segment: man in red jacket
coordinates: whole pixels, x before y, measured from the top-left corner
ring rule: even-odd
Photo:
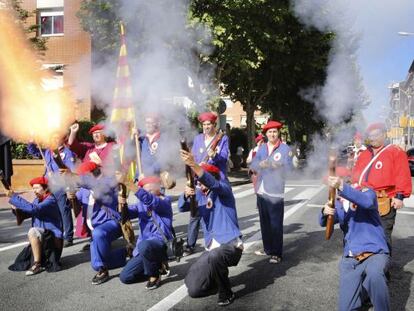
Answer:
[[[391,249],[391,237],[396,215],[396,210],[403,207],[403,199],[407,198],[411,195],[412,187],[411,178],[407,155],[403,150],[396,146],[391,144],[385,145],[386,135],[385,123],[374,123],[367,128],[366,132],[370,145],[359,156],[352,172],[352,182],[367,187],[373,188],[376,192],[378,200],[379,210],[381,217],[381,221],[385,231],[388,245]]]

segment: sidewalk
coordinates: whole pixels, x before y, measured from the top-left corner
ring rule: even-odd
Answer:
[[[233,171],[229,173],[229,180],[232,187],[249,183],[250,181],[247,174],[247,169],[243,169],[238,171]],[[180,178],[176,180],[176,186],[172,189],[167,191],[167,195],[171,196],[173,201],[178,199],[179,195],[183,193],[187,180],[184,178]],[[0,192],[0,210],[11,209],[8,203],[8,199],[3,192]],[[18,193],[24,198],[30,202],[34,201],[34,196],[33,192],[29,189]]]

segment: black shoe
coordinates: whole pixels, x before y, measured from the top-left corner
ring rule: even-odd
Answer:
[[[90,249],[90,243],[88,243],[84,245],[81,250],[83,252],[89,251]]]
[[[73,242],[73,240],[65,240],[63,246],[64,248],[69,247],[74,245]]]
[[[160,275],[165,278],[167,278],[170,274],[170,269],[168,263],[169,262],[163,262],[160,270],[158,271],[160,271]]]
[[[219,298],[218,303],[219,306],[226,306],[231,304],[235,299],[235,294],[232,292],[231,296],[230,296],[226,298]]]
[[[109,273],[107,269],[100,269],[98,273],[93,277],[92,282],[93,285],[98,285],[103,283],[109,280]]]
[[[186,248],[185,248],[183,253],[183,257],[185,257],[189,256],[195,252],[195,248],[193,247],[188,247]]]
[[[151,282],[152,281],[148,281],[146,285],[146,289],[152,290],[158,288],[160,285],[161,278],[159,276],[157,279]]]

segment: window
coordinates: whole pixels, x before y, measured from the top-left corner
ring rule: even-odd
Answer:
[[[65,87],[64,86],[63,72],[66,65],[62,64],[43,64],[42,67],[43,70],[48,70],[49,74],[47,78],[43,78],[42,81],[42,85],[44,89],[48,91],[57,89]]]
[[[49,10],[40,11],[40,36],[56,36],[63,35],[64,31],[64,18],[63,9],[59,9],[57,10],[53,9]]]

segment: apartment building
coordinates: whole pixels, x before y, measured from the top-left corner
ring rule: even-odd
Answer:
[[[91,105],[91,39],[88,33],[82,30],[79,20],[76,16],[81,4],[81,0],[23,0],[21,6],[30,12],[35,12],[27,22],[30,24],[36,24],[40,25],[37,35],[47,38],[47,49],[42,57],[43,68],[49,69],[52,74],[52,78],[46,81],[45,87],[51,89],[64,87],[71,91],[73,95],[77,119],[90,119]]]

